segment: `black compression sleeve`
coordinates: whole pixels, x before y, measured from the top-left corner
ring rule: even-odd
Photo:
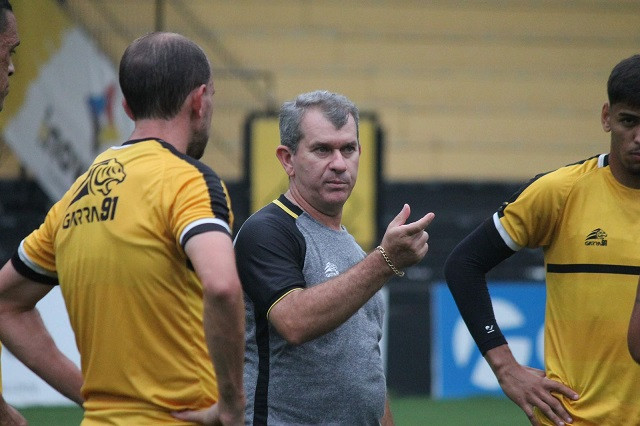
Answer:
[[[447,283],[462,317],[483,356],[488,350],[507,343],[497,324],[486,282],[486,273],[498,264],[515,253],[503,241],[494,225],[492,218],[489,218],[457,245],[445,261],[444,272]]]

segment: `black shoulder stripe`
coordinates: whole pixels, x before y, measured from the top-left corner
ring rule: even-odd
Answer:
[[[162,146],[170,151],[175,155],[188,163],[197,169],[202,175],[206,183],[207,188],[212,210],[216,217],[226,222],[231,227],[233,226],[232,215],[226,191],[220,179],[213,169],[200,161],[180,152],[173,146],[167,142],[161,139],[156,139]]]

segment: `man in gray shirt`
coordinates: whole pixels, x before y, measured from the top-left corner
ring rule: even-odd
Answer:
[[[393,421],[386,396],[386,385],[379,344],[382,334],[384,307],[379,290],[393,274],[403,275],[402,269],[421,261],[428,249],[426,228],[435,215],[431,212],[415,222],[406,224],[411,210],[407,204],[389,225],[380,245],[368,256],[341,224],[342,210],[356,182],[361,147],[358,140],[358,108],[344,96],[324,91],[301,94],[294,100],[283,104],[280,114],[281,144],[275,152],[289,178],[288,191],[253,215],[244,223],[236,238],[235,245],[238,269],[245,293],[247,334],[244,380],[247,405],[245,420],[247,424],[295,424],[392,425]]]

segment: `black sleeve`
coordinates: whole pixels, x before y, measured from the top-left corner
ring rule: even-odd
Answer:
[[[254,304],[257,314],[265,316],[272,305],[283,295],[292,289],[306,287],[303,271],[306,246],[303,237],[296,228],[295,220],[284,215],[254,215],[243,224],[236,237],[235,244],[236,261],[239,275],[244,291]]]
[[[493,219],[489,218],[457,245],[447,258],[444,268],[444,272],[447,283],[462,317],[483,356],[488,350],[501,345],[507,343],[496,322],[485,276],[488,271],[515,253],[503,241],[493,223]]]

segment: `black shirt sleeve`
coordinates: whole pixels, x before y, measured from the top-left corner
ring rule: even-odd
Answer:
[[[515,253],[503,241],[493,223],[493,219],[489,218],[457,245],[448,257],[445,263],[444,270],[446,281],[463,319],[482,354],[495,347],[507,343],[497,324],[486,282],[486,273],[494,267]]]
[[[295,219],[289,216],[276,206],[272,204],[248,219],[239,231],[235,241],[236,258],[239,275],[245,292],[254,305],[258,315],[265,316],[271,306],[283,295],[292,289],[306,287],[303,272],[306,245],[302,236],[295,225]]]

